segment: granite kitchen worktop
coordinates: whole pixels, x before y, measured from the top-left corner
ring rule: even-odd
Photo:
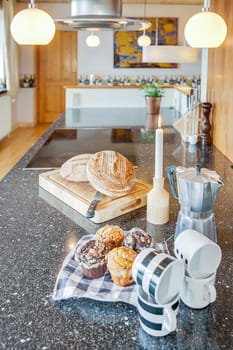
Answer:
[[[24,156],[0,183],[0,349],[12,350],[17,349],[44,350],[48,349],[115,350],[127,349],[194,350],[229,350],[233,348],[232,314],[233,286],[233,248],[233,197],[232,193],[233,183],[233,170],[230,163],[216,148],[195,146],[182,143],[179,134],[170,126],[164,127],[164,167],[171,165],[179,165],[190,166],[199,163],[203,166],[214,169],[221,175],[224,185],[218,192],[215,211],[218,239],[223,255],[216,279],[217,298],[215,302],[202,310],[192,310],[181,303],[177,330],[166,337],[153,338],[144,333],[140,327],[136,307],[120,302],[115,303],[73,298],[65,301],[54,302],[51,297],[57,276],[64,259],[82,235],[93,233],[103,224],[96,225],[72,210],[38,187],[38,177],[42,170],[23,169],[53,132],[55,128],[64,127],[64,114]],[[153,132],[145,133],[142,128],[136,131],[140,136],[134,142],[134,149],[138,167],[137,176],[147,181],[152,181],[154,158]],[[152,228],[155,239],[169,239],[174,233],[179,205],[172,197],[165,177],[165,186],[170,194],[170,215],[168,224]],[[123,229],[129,229],[135,225],[147,230],[148,226],[146,220],[146,207],[109,221],[109,223],[120,225]],[[94,146],[99,136],[98,132],[87,141]],[[173,238],[169,242],[172,248]]]

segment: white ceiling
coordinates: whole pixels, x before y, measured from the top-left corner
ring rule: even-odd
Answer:
[[[176,5],[180,4],[185,5],[201,5],[203,4],[203,0],[122,0],[122,4],[166,4],[171,4]],[[36,0],[37,3],[43,2],[48,3],[67,3],[71,1],[69,0]],[[17,2],[24,2],[28,3],[30,1],[28,0],[17,0]]]
[[[202,5],[204,1],[200,0],[164,0],[122,0],[122,3],[129,4],[145,4],[143,3],[150,4],[175,4],[173,5],[181,4],[198,5]]]

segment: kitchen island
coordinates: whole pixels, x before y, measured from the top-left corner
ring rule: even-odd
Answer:
[[[119,86],[112,85],[108,86],[104,85],[79,85],[75,86],[65,86],[66,94],[66,108],[85,107],[127,107],[131,106],[140,108],[145,106],[145,102],[144,93],[142,87],[138,85],[117,85]],[[198,88],[192,88],[187,86],[173,85],[167,85],[162,85],[164,93],[161,102],[161,107],[169,109],[175,108],[177,112],[184,114],[189,109],[193,107],[199,100]]]
[[[233,173],[232,164],[214,147],[191,146],[182,142],[180,136],[171,125],[164,128],[164,166],[177,165],[191,166],[199,163],[204,167],[215,170],[221,175],[224,185],[218,192],[215,213],[217,228],[218,242],[222,250],[222,261],[217,273],[216,283],[217,297],[216,302],[201,310],[193,310],[181,303],[178,318],[178,326],[176,331],[165,337],[153,338],[144,333],[140,327],[137,310],[134,306],[121,302],[107,302],[74,298],[54,302],[51,297],[57,276],[64,259],[83,235],[92,234],[104,224],[94,224],[40,188],[38,182],[39,174],[45,170],[24,168],[53,134],[54,129],[65,129],[65,114],[63,114],[25,155],[0,183],[0,231],[1,237],[0,272],[1,276],[0,289],[0,349],[62,349],[98,350],[119,349],[202,350],[215,350],[224,349],[229,350],[233,348],[233,335],[232,330],[233,318],[232,313],[233,285],[232,281],[233,259],[233,221],[232,217],[233,199],[232,193]],[[154,162],[154,145],[153,132],[145,132],[143,126],[132,128],[137,137],[133,139],[133,149],[137,167],[136,173],[138,177],[148,182],[152,182]],[[165,175],[165,186],[170,194],[170,214],[168,223],[153,228],[154,240],[168,239],[174,234],[179,205],[172,197]],[[146,208],[144,207],[114,219],[107,223],[120,225],[125,231],[137,225],[145,230],[149,229],[146,219]],[[91,143],[94,150],[102,134],[90,128],[87,134],[86,145]],[[122,140],[118,145],[124,150],[129,144]],[[172,238],[168,242],[172,247]]]

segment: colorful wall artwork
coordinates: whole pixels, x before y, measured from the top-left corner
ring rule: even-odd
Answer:
[[[142,63],[142,48],[138,46],[137,41],[138,37],[143,33],[140,31],[119,31],[114,33],[114,68],[178,68],[178,64],[174,62],[168,63]],[[178,18],[168,17],[161,17],[159,18],[147,18],[145,19],[151,22],[151,27],[146,30],[146,34],[151,37],[151,45],[178,45]]]

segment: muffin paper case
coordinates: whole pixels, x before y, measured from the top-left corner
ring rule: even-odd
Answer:
[[[53,300],[61,300],[75,297],[80,298],[88,298],[100,301],[113,302],[124,302],[137,306],[137,293],[135,284],[124,287],[118,286],[112,282],[110,274],[106,273],[103,277],[96,279],[91,279],[83,276],[82,269],[74,258],[77,246],[90,239],[93,239],[93,235],[87,235],[82,237],[75,247],[66,257],[59,273],[55,285],[52,297]]]

